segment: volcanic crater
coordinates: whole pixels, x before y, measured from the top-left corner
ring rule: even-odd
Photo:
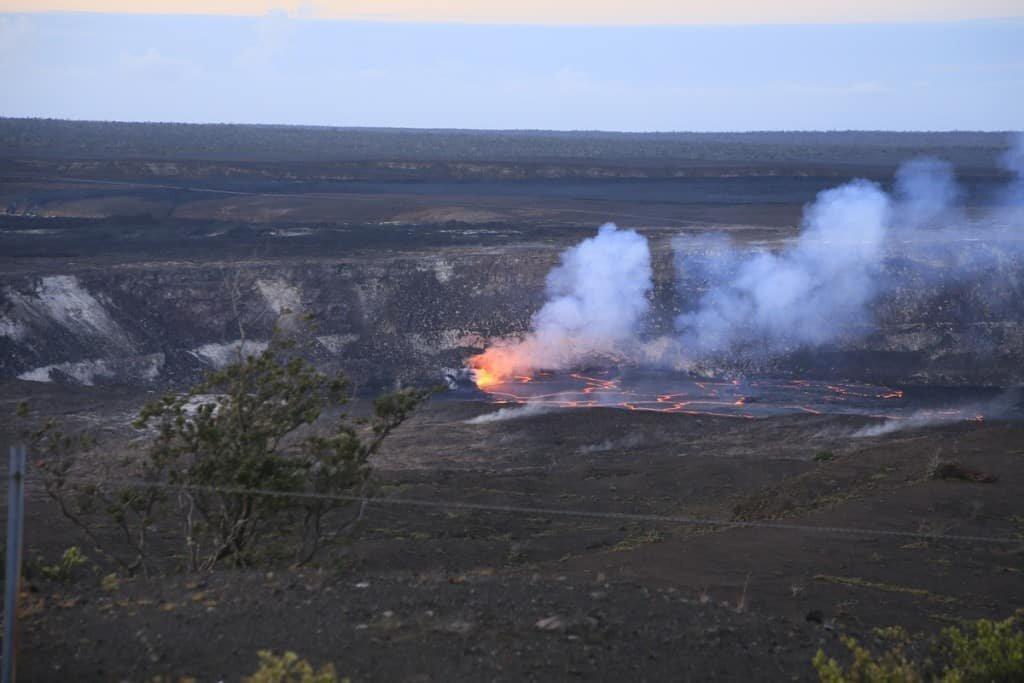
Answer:
[[[208,371],[266,346],[277,328],[301,338],[316,366],[350,375],[357,414],[377,392],[401,385],[447,386],[390,438],[373,463],[377,497],[358,536],[335,539],[316,565],[233,570],[199,580],[175,573],[103,587],[90,575],[67,585],[31,571],[22,660],[26,680],[138,679],[157,675],[231,677],[254,661],[256,649],[296,650],[358,679],[560,679],[571,674],[633,677],[641,660],[646,676],[811,677],[814,652],[841,653],[838,635],[898,624],[924,635],[953,620],[1006,616],[1023,602],[1021,536],[1024,437],[1018,389],[1024,381],[1024,254],[1020,213],[1004,212],[984,238],[942,232],[886,242],[871,273],[885,283],[863,320],[837,320],[826,342],[768,349],[755,330],[738,339],[742,352],[644,362],[658,339],[675,338],[679,319],[707,302],[719,254],[703,237],[725,235],[733,262],[784,252],[800,242],[802,215],[819,193],[859,176],[890,190],[898,164],[922,154],[950,159],[965,190],[964,216],[990,218],[1011,176],[998,165],[1006,140],[994,134],[828,134],[827,139],[796,133],[671,139],[655,162],[635,150],[651,139],[542,133],[510,147],[501,135],[312,130],[292,149],[271,128],[239,128],[252,145],[213,147],[200,126],[182,140],[179,129],[3,119],[0,126],[0,402],[10,415],[26,400],[36,416],[101,433],[105,447],[98,471],[117,473],[117,454],[138,444],[130,421],[147,398],[193,385]],[[549,274],[605,221],[636,232],[649,246],[651,277],[633,341],[647,351],[481,381],[470,360],[497,344],[530,336],[550,295]],[[26,536],[30,555],[51,562],[74,543],[103,565],[30,478]],[[1,429],[12,443],[21,429],[12,420]],[[942,473],[984,473],[976,480]]]

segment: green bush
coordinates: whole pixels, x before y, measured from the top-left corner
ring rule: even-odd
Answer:
[[[44,565],[40,566],[40,570],[43,575],[48,578],[56,581],[65,582],[70,581],[73,577],[74,572],[77,568],[86,564],[88,559],[82,552],[78,546],[71,546],[65,550],[59,562],[52,565]]]
[[[1011,683],[1024,680],[1024,633],[1019,629],[1024,609],[1002,622],[983,619],[974,622],[964,629],[954,627],[943,630],[938,645],[939,665],[928,662],[924,665],[915,664],[906,657],[901,643],[878,656],[874,656],[854,639],[844,636],[841,640],[853,655],[849,667],[844,667],[820,650],[812,661],[822,683],[916,683],[928,680],[937,683]],[[905,631],[895,628],[876,630],[876,634],[891,636],[900,641],[906,641]]]
[[[827,658],[824,652],[820,649],[812,661],[822,683],[917,683],[923,681],[915,666],[907,660],[901,648],[895,648],[878,657],[874,657],[853,638],[844,635],[841,640],[854,656],[849,668],[844,668],[834,659]]]
[[[944,680],[960,683],[1009,683],[1013,681],[1024,681],[1024,633],[1020,629],[1020,622],[1024,614],[1023,609],[1004,621],[979,620],[963,631],[955,627],[946,629],[943,633],[946,643],[945,648],[952,662],[950,673],[955,673],[955,677]]]
[[[222,561],[244,564],[281,547],[282,537],[297,536],[294,558],[300,563],[311,559],[322,541],[321,520],[328,511],[358,503],[359,513],[334,531],[344,531],[360,519],[370,470],[369,460],[392,430],[409,417],[430,392],[408,389],[376,398],[370,421],[352,421],[343,413],[331,424],[316,424],[326,409],[339,410],[346,403],[348,384],[344,375],[325,376],[295,352],[293,341],[276,337],[261,353],[246,356],[240,351],[237,361],[210,375],[187,393],[171,393],[143,407],[134,425],[145,433],[147,445],[128,455],[119,466],[143,481],[121,484],[93,475],[94,481],[84,481],[76,474],[84,468],[77,458],[88,450],[90,441],[66,436],[53,422],[32,434],[33,452],[39,454],[47,492],[57,501],[66,517],[83,529],[101,552],[119,562],[129,573],[146,568],[150,545],[146,534],[157,519],[157,510],[169,509],[180,518],[173,525],[182,531],[187,566],[193,570],[209,570]],[[132,555],[126,559],[124,548],[110,549],[97,532],[97,517],[113,520]]]
[[[348,679],[339,679],[332,664],[326,665],[318,671],[306,660],[299,658],[297,654],[289,651],[279,656],[270,651],[263,650],[258,653],[259,659],[259,666],[256,672],[249,676],[242,679],[244,683],[342,683]]]

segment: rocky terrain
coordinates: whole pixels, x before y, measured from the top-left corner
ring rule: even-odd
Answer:
[[[939,629],[980,617],[1005,619],[1024,601],[1020,487],[1024,481],[1024,433],[1019,423],[968,422],[865,439],[850,435],[879,418],[799,415],[753,420],[595,409],[565,411],[491,424],[467,424],[466,420],[494,409],[476,402],[437,401],[400,429],[374,463],[377,495],[356,538],[333,537],[314,563],[298,568],[287,558],[249,569],[104,579],[114,570],[41,494],[32,474],[27,524],[28,559],[19,666],[23,680],[149,680],[156,675],[230,681],[254,670],[257,650],[295,651],[318,665],[329,662],[354,680],[449,680],[453,677],[511,680],[717,678],[736,680],[817,680],[810,661],[819,649],[845,659],[839,635],[851,635],[876,652],[887,644],[873,629],[901,626],[911,634],[914,657],[925,658]],[[126,389],[4,384],[4,396],[27,398],[44,412],[79,426],[112,425],[121,433],[142,395]],[[81,547],[88,560],[60,580],[44,574],[72,544]],[[934,475],[944,461],[985,474],[986,483]],[[106,452],[116,452],[118,440],[105,435]]]
[[[236,680],[254,669],[258,649],[293,650],[354,680],[777,679],[814,680],[813,654],[846,655],[838,637],[851,634],[874,649],[885,645],[875,628],[904,626],[919,660],[940,628],[978,618],[1005,618],[1021,605],[1024,434],[1019,420],[954,418],[937,427],[910,420],[898,430],[875,430],[888,416],[796,413],[757,418],[597,409],[541,411],[512,420],[478,420],[498,409],[465,385],[436,397],[391,436],[372,462],[375,497],[357,534],[332,534],[317,561],[298,567],[290,556],[202,575],[185,573],[170,523],[152,528],[155,547],[166,550],[162,573],[121,576],[42,492],[38,473],[30,471],[19,673],[22,680]],[[654,281],[646,334],[663,335],[709,286],[697,271],[678,272],[674,240],[720,231],[747,251],[779,249],[796,238],[803,208],[818,192],[860,175],[890,186],[897,163],[923,152],[956,161],[969,214],[985,212],[1008,177],[996,164],[1007,140],[997,134],[754,134],[730,136],[427,132],[0,120],[0,393],[0,411],[9,416],[25,400],[39,423],[49,418],[99,437],[94,471],[113,473],[146,435],[130,426],[141,405],[164,389],[189,387],[207,371],[268,343],[276,327],[298,339],[318,368],[346,370],[360,398],[399,384],[458,383],[465,359],[495,337],[523,333],[544,300],[545,276],[563,252],[608,220],[639,230],[652,246]],[[903,388],[917,396],[974,391],[992,395],[1024,383],[1024,253],[1005,225],[984,240],[949,238],[890,244],[877,271],[887,284],[866,327],[848,329],[819,350],[796,349],[765,364],[721,366],[727,378],[749,371],[800,380],[858,380]],[[88,559],[64,574],[51,570],[72,545]],[[0,423],[4,443],[19,440],[23,423]],[[700,239],[681,246],[690,260],[705,257]]]
[[[251,344],[265,344],[282,313],[313,313],[317,323],[311,344],[323,364],[344,368],[365,386],[387,386],[397,382],[441,381],[490,338],[524,332],[544,297],[544,277],[570,239],[586,234],[586,228],[558,228],[549,239],[492,238],[492,244],[474,244],[477,231],[453,223],[453,227],[421,226],[410,231],[427,243],[415,248],[361,247],[335,254],[273,255],[274,245],[255,247],[266,255],[225,258],[220,244],[206,251],[198,243],[189,257],[103,255],[15,258],[0,279],[0,377],[88,384],[131,383],[152,386],[179,386],[229,359],[244,337]],[[902,384],[1008,385],[1022,381],[1024,259],[1016,244],[1010,244],[993,269],[968,287],[943,281],[944,258],[927,253],[892,255],[886,273],[900,284],[878,304],[876,329],[849,331],[848,341],[790,359],[773,369]],[[673,317],[693,305],[706,283],[686,278],[677,287],[669,239],[673,229],[649,228],[656,245],[654,307],[648,326],[652,334],[670,330]],[[278,239],[314,243],[329,241],[329,229],[320,227]],[[455,243],[429,244],[430,236],[445,230]],[[34,234],[12,236],[9,229],[6,239],[30,241],[45,237]],[[767,243],[779,243],[788,231],[779,229]],[[108,244],[118,238],[97,236],[97,244]],[[735,230],[742,238],[759,230]],[[52,228],[72,233],[90,228]],[[999,244],[964,249],[1001,249]]]

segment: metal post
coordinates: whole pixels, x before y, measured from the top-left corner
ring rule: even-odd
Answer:
[[[4,628],[2,674],[2,683],[13,683],[15,679],[15,640],[17,605],[20,588],[23,517],[26,452],[24,446],[10,447],[9,469],[6,560],[4,607]]]

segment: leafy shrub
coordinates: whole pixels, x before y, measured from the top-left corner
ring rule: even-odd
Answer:
[[[1024,610],[1019,610],[1016,614],[1002,621],[979,619],[963,630],[953,627],[942,631],[938,649],[943,665],[938,668],[930,662],[923,666],[916,665],[905,656],[902,645],[907,639],[906,632],[896,626],[889,629],[876,630],[876,634],[895,639],[901,643],[876,657],[852,638],[844,636],[841,640],[854,657],[847,669],[820,650],[812,661],[822,683],[915,683],[927,680],[939,683],[1010,683],[1024,680],[1024,633],[1019,629]]]
[[[1024,615],[1024,610],[1020,610],[1012,617],[1003,621],[979,620],[963,631],[953,626],[942,632],[947,642],[946,649],[952,661],[951,671],[957,676],[945,680],[961,683],[999,683],[1024,680],[1024,633],[1020,629],[1020,622]]]
[[[243,683],[340,683],[349,679],[339,679],[332,664],[326,665],[317,672],[307,660],[299,658],[297,654],[289,651],[279,656],[268,650],[263,650],[258,653],[259,659],[259,668],[251,676],[243,678]]]
[[[923,680],[914,665],[905,657],[900,648],[890,650],[879,657],[874,657],[853,638],[844,635],[841,640],[854,656],[848,669],[844,669],[835,659],[828,658],[820,649],[812,661],[822,683],[917,683]]]
[[[63,582],[70,581],[74,573],[77,568],[86,564],[88,559],[82,552],[78,546],[71,546],[65,550],[59,562],[52,565],[44,565],[40,566],[40,571],[46,577],[52,580]]]
[[[304,562],[312,558],[322,540],[321,521],[326,512],[363,500],[370,471],[369,460],[392,430],[408,418],[430,392],[408,389],[377,398],[370,424],[352,421],[343,412],[326,432],[312,428],[327,408],[338,409],[346,403],[348,384],[343,375],[328,377],[295,353],[293,342],[277,337],[260,354],[242,356],[185,393],[171,393],[143,407],[134,425],[149,437],[148,447],[129,456],[121,466],[138,474],[142,482],[83,481],[75,476],[77,458],[89,445],[65,434],[52,423],[34,434],[33,452],[43,456],[44,485],[66,515],[103,547],[89,520],[98,515],[114,520],[134,555],[130,559],[106,550],[130,572],[146,567],[148,548],[146,532],[154,524],[157,506],[167,504],[180,515],[187,563],[191,570],[209,570],[225,559],[242,565],[270,546],[268,538],[285,530],[295,530],[296,512],[301,521],[295,560]],[[343,528],[349,528],[362,516],[362,508]]]

